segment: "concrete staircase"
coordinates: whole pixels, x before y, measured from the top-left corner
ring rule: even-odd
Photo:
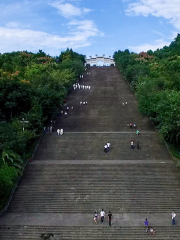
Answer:
[[[74,110],[69,112],[66,120],[63,115],[56,118],[56,128],[64,128],[64,136],[57,136],[56,132],[44,134],[34,159],[28,165],[7,213],[0,221],[0,240],[38,239],[57,240],[68,239],[72,240],[99,239],[145,240],[150,237],[145,231],[143,223],[146,216],[157,232],[153,239],[163,240],[167,239],[180,240],[180,228],[171,226],[171,212],[175,211],[179,216],[180,210],[180,184],[175,165],[172,161],[164,144],[150,122],[139,114],[137,102],[134,96],[120,74],[117,68],[113,67],[103,68],[90,68],[80,83],[91,86],[91,90],[73,90],[68,97],[67,104],[63,107],[64,111],[67,106],[74,106]],[[109,210],[113,213],[112,228],[108,226],[107,217],[104,224],[95,225],[93,221],[93,214],[96,209],[99,213],[103,207],[107,214]],[[136,137],[135,130],[130,130],[126,125],[131,122],[137,124],[140,131],[140,136]],[[103,147],[108,140],[112,145],[110,152],[104,154]],[[138,140],[142,149],[131,150],[130,145],[132,139],[136,145]],[[88,101],[88,106],[80,106],[79,101]],[[127,101],[127,107],[121,104]]]
[[[130,132],[111,133],[95,133],[87,132],[83,133],[79,132],[73,133],[68,132],[68,133],[65,132],[63,136],[59,136],[55,133],[50,133],[45,135],[37,152],[35,156],[35,160],[99,160],[150,160],[154,159],[161,160],[166,160],[170,159],[170,157],[165,146],[163,142],[161,142],[156,132],[148,132],[142,133],[137,137],[134,131]],[[131,140],[134,140],[135,147],[138,140],[141,148],[139,151],[136,147],[133,152],[130,146]],[[108,153],[104,153],[104,145],[108,140],[111,144],[111,149]]]
[[[102,207],[107,210],[110,210],[114,213],[145,213],[164,213],[174,209],[180,213],[180,206],[179,202],[180,194],[180,190],[175,168],[169,163],[164,164],[160,163],[152,164],[153,163],[135,164],[113,164],[109,165],[105,164],[101,165],[95,164],[76,164],[72,165],[60,164],[29,164],[25,175],[22,180],[20,187],[16,192],[14,199],[9,209],[9,212],[18,213],[77,213],[91,214],[96,210],[100,211]]]
[[[56,128],[63,128],[65,132],[83,132],[87,131],[90,132],[94,131],[101,132],[109,132],[130,131],[127,127],[127,123],[136,123],[140,131],[154,131],[151,124],[147,118],[143,118],[137,111],[138,103],[128,86],[126,82],[122,79],[119,72],[117,68],[95,69],[90,69],[91,75],[85,75],[85,78],[80,80],[80,84],[90,85],[92,90],[86,90],[80,89],[71,92],[68,98],[67,104],[63,107],[63,111],[68,106],[74,106],[74,110],[69,112],[67,117],[65,120],[64,116],[60,116],[57,120]],[[80,101],[87,101],[89,105],[80,107]],[[127,101],[128,103],[126,107],[121,104]],[[111,75],[114,74],[114,77]]]

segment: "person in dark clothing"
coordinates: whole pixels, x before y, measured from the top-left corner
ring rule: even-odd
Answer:
[[[108,216],[109,224],[109,226],[111,226],[112,214],[109,210]]]
[[[98,215],[96,211],[95,210],[94,218],[94,222],[97,224]]]
[[[155,235],[155,231],[154,231],[153,227],[148,227],[149,231],[148,230],[149,235]]]
[[[139,141],[137,141],[137,149],[140,149]]]
[[[173,218],[172,220],[172,224],[174,227],[175,223],[175,218]]]

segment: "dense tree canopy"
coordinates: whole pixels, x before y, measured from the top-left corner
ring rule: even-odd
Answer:
[[[0,209],[3,207],[12,188],[12,187],[18,176],[22,174],[23,170],[23,163],[31,154],[29,150],[34,143],[36,139],[40,134],[46,121],[52,116],[63,103],[63,100],[67,95],[72,86],[83,72],[84,68],[85,57],[75,52],[71,49],[68,49],[61,53],[59,57],[54,58],[46,54],[41,50],[36,54],[31,53],[26,51],[22,52],[16,52],[0,54]]]

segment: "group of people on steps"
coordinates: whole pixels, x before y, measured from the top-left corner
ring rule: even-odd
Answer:
[[[101,218],[101,223],[104,223],[105,217],[105,211],[102,209],[99,215],[100,215],[99,217],[97,211],[95,211],[94,216],[94,221],[97,225],[98,221],[98,218]],[[111,226],[112,215],[113,214],[109,211],[108,215],[107,215],[109,223],[109,226]]]

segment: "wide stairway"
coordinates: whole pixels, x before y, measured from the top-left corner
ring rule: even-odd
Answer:
[[[98,68],[92,67],[84,74],[84,78],[80,80],[80,84],[89,85],[92,89],[78,89],[70,93],[64,108],[74,106],[73,111],[69,111],[66,119],[62,114],[56,118],[56,128],[64,128],[64,136],[58,136],[56,132],[44,134],[33,160],[28,164],[24,175],[14,196],[7,213],[0,220],[0,240],[7,240],[32,239],[61,240],[67,239],[74,240],[101,239],[143,240],[151,238],[145,231],[144,222],[146,217],[154,228],[157,234],[152,239],[167,240],[180,240],[180,232],[178,220],[180,213],[180,181],[178,177],[176,168],[163,142],[158,133],[149,122],[138,113],[137,101],[116,67],[106,67]],[[103,208],[106,213],[105,223],[101,224],[99,219],[96,226],[93,221],[94,210],[99,212]],[[129,122],[136,123],[141,134],[137,137],[134,131],[126,127]],[[171,211],[177,212],[177,226],[171,227]],[[107,214],[110,210],[113,214],[112,227],[108,226]],[[108,140],[112,146],[108,153],[104,153],[103,146]],[[141,148],[130,149],[130,143],[133,139],[135,146],[138,140]],[[88,105],[80,106],[80,101],[87,101]],[[122,105],[127,101],[128,105]]]

